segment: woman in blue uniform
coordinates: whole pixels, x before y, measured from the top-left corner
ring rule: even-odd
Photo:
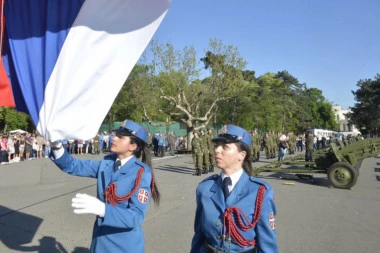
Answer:
[[[267,252],[274,253],[278,252],[275,223],[276,208],[273,199],[274,192],[270,186],[264,181],[252,176],[252,166],[249,160],[250,156],[251,135],[245,130],[235,125],[226,125],[212,141],[215,143],[215,158],[216,166],[221,169],[220,175],[214,175],[206,179],[199,184],[196,191],[197,204],[194,227],[195,233],[192,240],[191,253],[216,252]]]
[[[144,253],[144,237],[141,225],[145,217],[151,197],[158,206],[160,195],[154,181],[153,172],[151,168],[151,160],[150,151],[145,147],[148,134],[146,130],[133,121],[126,120],[119,129],[115,129],[116,134],[111,147],[112,154],[106,156],[100,161],[74,159],[63,147],[61,142],[53,142],[53,153],[51,158],[58,167],[65,172],[72,175],[97,178],[97,197],[93,197],[86,194],[77,194],[72,200],[72,205],[75,213],[80,214],[87,213],[96,215],[90,252],[116,252]],[[142,156],[142,161],[138,160]]]

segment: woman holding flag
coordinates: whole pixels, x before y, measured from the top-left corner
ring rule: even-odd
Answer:
[[[215,143],[215,156],[216,166],[221,169],[220,175],[214,175],[206,179],[199,184],[196,191],[196,197],[197,205],[194,226],[195,233],[192,240],[191,253],[216,252],[243,252],[247,253],[262,252],[277,253],[278,249],[276,241],[276,235],[275,220],[276,210],[273,198],[274,193],[271,187],[264,181],[252,176],[252,166],[250,162],[250,155],[251,135],[245,130],[235,125],[226,125],[212,141]]]
[[[146,141],[148,133],[143,127],[130,120],[126,120],[119,129],[113,130],[116,134],[111,149],[113,153],[104,157],[101,161],[75,159],[63,148],[60,141],[52,142],[52,160],[61,170],[71,175],[97,178],[97,196],[95,197],[85,194],[77,194],[72,200],[72,205],[75,214],[92,214],[96,215],[90,252],[135,253],[144,253],[144,237],[141,225],[144,220],[151,197],[155,204],[159,204],[160,195],[154,180],[153,172],[151,168],[151,157],[150,150],[146,148]],[[138,160],[142,156],[142,161]]]

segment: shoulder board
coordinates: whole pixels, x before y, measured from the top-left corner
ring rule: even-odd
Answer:
[[[251,181],[255,183],[260,184],[266,187],[266,189],[271,189],[271,186],[265,181],[256,177],[252,176],[249,177],[250,181]]]
[[[105,158],[102,159],[106,160],[110,160],[115,161],[117,159],[117,155],[113,153],[112,153],[110,154],[109,154],[103,157]]]
[[[140,167],[144,167],[144,169],[149,168],[149,166],[138,159],[136,159],[135,163],[139,165]]]
[[[202,181],[202,182],[211,180],[215,180],[214,181],[220,177],[221,176],[217,174],[213,174],[215,175],[212,175],[208,177],[203,180]]]

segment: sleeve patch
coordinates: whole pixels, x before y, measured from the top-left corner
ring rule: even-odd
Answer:
[[[148,191],[145,190],[141,188],[139,191],[138,198],[139,202],[143,204],[146,204],[147,203],[149,198],[149,194]]]
[[[275,221],[275,217],[273,212],[271,212],[269,216],[269,225],[272,230],[274,230],[276,227]]]

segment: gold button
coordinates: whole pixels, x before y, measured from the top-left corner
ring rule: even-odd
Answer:
[[[220,226],[221,224],[219,221],[215,223],[216,226]]]
[[[218,239],[218,241],[221,237],[222,236],[216,235],[216,239]]]

